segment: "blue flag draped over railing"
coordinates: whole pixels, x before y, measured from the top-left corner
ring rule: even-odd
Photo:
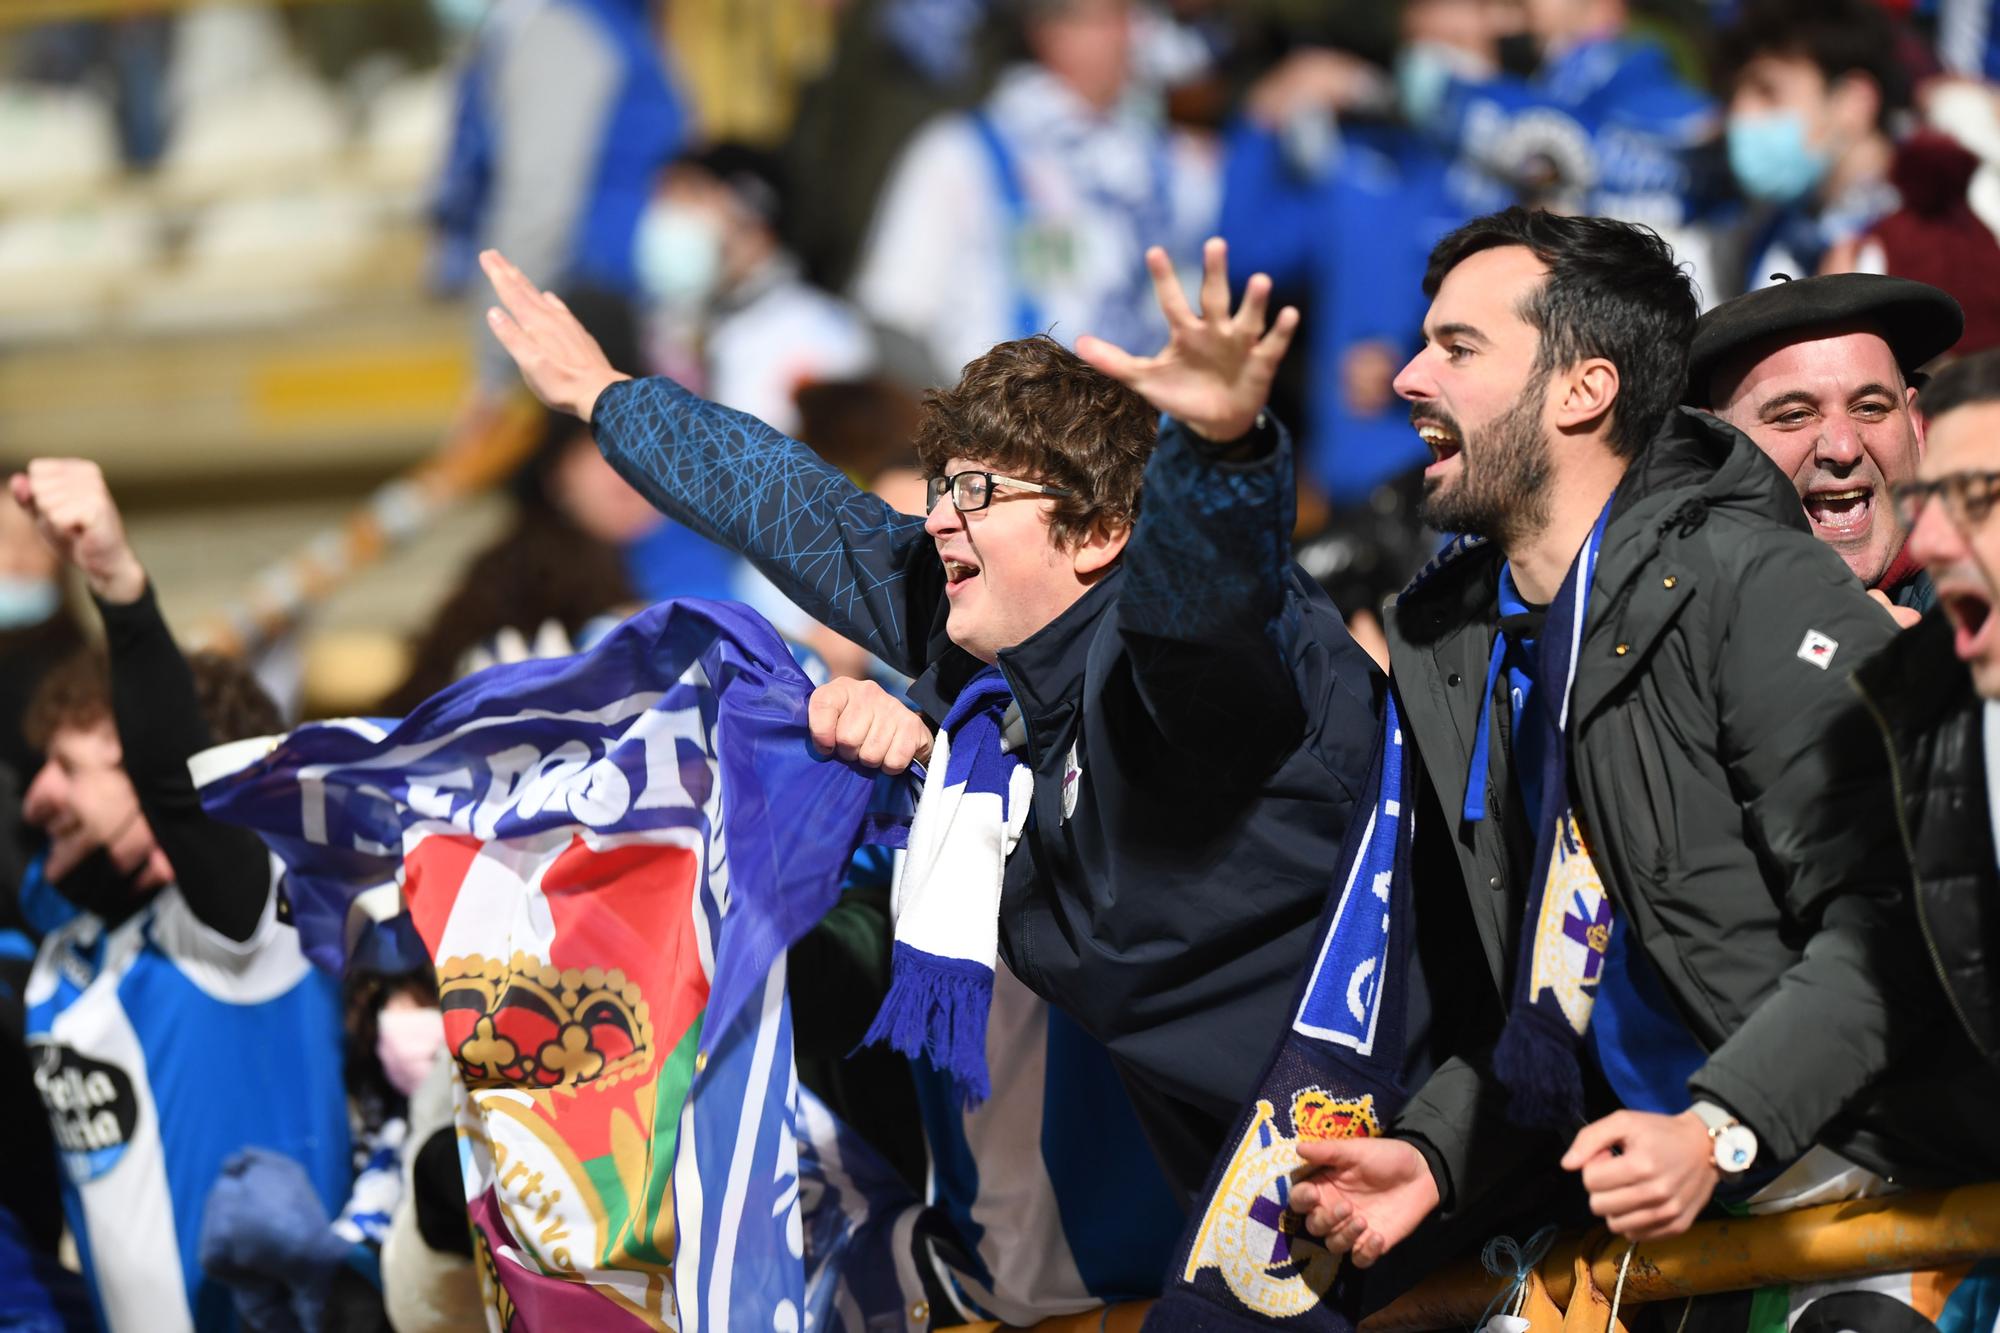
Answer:
[[[915,1201],[796,1084],[784,952],[831,907],[867,821],[873,777],[814,755],[805,726],[810,685],[770,626],[736,604],[681,601],[642,611],[580,657],[496,666],[446,689],[402,721],[309,724],[278,740],[219,747],[194,764],[211,815],[256,829],[285,862],[292,914],[314,959],[338,967],[356,902],[398,887],[436,967],[449,1044],[461,1082],[457,1125],[482,1274],[496,1329],[840,1328],[879,1316],[900,1320],[918,1294],[907,1243]],[[835,1212],[808,1219],[805,1204],[836,1199]]]

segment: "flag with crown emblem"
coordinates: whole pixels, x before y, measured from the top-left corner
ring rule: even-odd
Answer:
[[[899,1327],[920,1296],[907,1254],[892,1252],[916,1205],[850,1136],[806,1133],[832,1119],[796,1084],[784,952],[831,907],[870,815],[873,775],[815,756],[805,726],[810,685],[773,629],[740,605],[684,601],[642,611],[580,657],[495,666],[446,689],[400,722],[352,720],[305,725],[283,738],[218,747],[193,764],[207,811],[258,831],[285,862],[294,917],[315,960],[337,966],[355,901],[395,882],[434,963],[456,1081],[461,1157],[491,1327],[503,1333],[561,1330],[772,1329]],[[839,1206],[815,1219],[804,1208],[829,1197]]]

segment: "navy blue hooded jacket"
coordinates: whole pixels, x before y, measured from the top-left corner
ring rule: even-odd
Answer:
[[[1287,1012],[1372,754],[1381,678],[1321,591],[1290,561],[1293,462],[1288,437],[1267,426],[1260,457],[1244,463],[1217,462],[1186,429],[1169,420],[1145,475],[1141,515],[1118,566],[1042,630],[998,657],[1022,713],[1036,792],[1028,830],[1007,865],[999,925],[1002,956],[1015,975],[1109,1047],[1168,1176],[1189,1193],[1198,1188],[1231,1120],[1251,1093]],[[805,611],[918,678],[910,695],[934,719],[982,664],[945,638],[944,571],[921,518],[898,513],[756,418],[708,403],[665,379],[616,383],[598,399],[593,424],[600,447],[617,471],[674,519],[750,559]]]

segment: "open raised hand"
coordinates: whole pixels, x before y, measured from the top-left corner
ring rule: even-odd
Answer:
[[[479,260],[502,305],[487,310],[488,324],[521,371],[530,390],[544,404],[589,422],[598,397],[609,384],[631,378],[613,368],[599,345],[560,298],[536,287],[523,273],[496,250],[483,251]]]
[[[1076,350],[1090,365],[1135,389],[1153,405],[1213,442],[1233,441],[1249,433],[1266,401],[1275,373],[1299,323],[1299,311],[1288,306],[1266,327],[1271,281],[1264,273],[1251,276],[1235,315],[1230,314],[1226,242],[1212,237],[1205,245],[1200,313],[1191,308],[1164,250],[1154,246],[1145,257],[1170,334],[1166,346],[1154,356],[1137,356],[1088,334],[1077,341]]]

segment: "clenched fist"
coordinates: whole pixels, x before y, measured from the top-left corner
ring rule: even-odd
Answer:
[[[808,720],[812,740],[821,751],[895,775],[906,771],[912,762],[927,762],[933,739],[921,716],[872,681],[837,679],[816,689],[810,699]]]
[[[43,538],[66,560],[80,568],[95,596],[108,603],[127,604],[136,600],[145,592],[146,576],[126,538],[122,520],[98,465],[88,460],[45,458],[31,461],[24,472],[15,474],[10,481],[13,498],[30,514]]]

